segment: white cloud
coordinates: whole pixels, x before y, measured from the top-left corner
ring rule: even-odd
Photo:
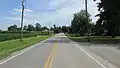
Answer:
[[[38,11],[31,9],[25,9],[24,22],[25,25],[29,24],[33,24],[37,22],[41,22],[39,23],[43,25],[49,25],[47,24],[51,21],[52,24],[65,25],[67,25],[72,20],[73,14],[81,10],[82,9],[84,9],[84,2],[79,0],[51,0],[49,6],[49,8],[47,9],[60,8],[56,10],[51,12],[47,11],[49,12],[44,12]],[[97,9],[96,4],[92,1],[94,0],[89,0],[88,3],[89,1],[88,6],[88,10],[92,16],[90,17],[93,19],[93,23],[94,22],[98,19],[94,17],[97,13]],[[6,17],[6,19],[16,21],[18,20],[18,24],[20,22],[21,18],[21,9],[13,9],[13,13],[12,11],[13,15],[10,17]]]
[[[14,12],[22,12],[22,9],[18,9],[14,8],[13,11]],[[33,12],[33,10],[29,9],[24,9],[24,12]]]

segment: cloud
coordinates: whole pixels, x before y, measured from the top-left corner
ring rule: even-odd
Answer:
[[[14,12],[22,12],[22,9],[18,9],[14,8],[13,11]],[[29,9],[24,9],[24,12],[33,12],[33,10]]]
[[[41,25],[45,25],[48,26],[48,23],[51,22],[52,24],[53,26],[53,24],[64,25],[68,25],[71,21],[73,17],[73,14],[83,9],[84,9],[84,2],[79,0],[49,0],[49,4],[48,2],[46,7],[45,5],[45,8],[41,10],[40,8],[38,11],[38,3],[37,5],[37,10],[30,7],[27,7],[27,9],[25,9],[24,21],[24,25],[31,24],[35,24],[36,22],[40,22]],[[5,19],[10,20],[14,22],[14,21],[16,22],[17,20],[19,24],[20,23],[21,17],[21,9],[15,8],[12,11],[12,15],[10,17],[6,17]],[[94,23],[97,19],[98,18],[94,17],[97,13],[97,9],[96,5],[92,0],[88,0],[88,11],[90,12],[91,16],[91,17],[93,20]],[[36,6],[34,7],[35,9],[36,7]],[[36,0],[35,2],[37,2]],[[45,2],[47,2],[46,0]]]
[[[50,7],[48,8],[55,8],[60,9],[71,6],[77,3],[80,3],[80,0],[52,0],[50,3]]]

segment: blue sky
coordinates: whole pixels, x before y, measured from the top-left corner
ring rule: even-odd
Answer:
[[[51,25],[49,26],[52,26],[54,24],[61,25],[59,26],[64,25],[69,25],[71,20],[72,20],[73,14],[83,9],[84,9],[84,0],[25,0],[25,10],[24,25],[31,24],[36,24],[34,23],[38,22],[42,25],[48,26],[50,21]],[[9,25],[17,24],[18,26],[20,25],[21,11],[21,0],[2,0],[0,3],[1,6],[0,7],[1,11],[0,9],[0,29],[6,30]],[[92,0],[88,0],[88,11],[91,15],[92,20],[94,23],[97,19],[98,18],[94,17],[98,12],[97,11],[96,3]]]

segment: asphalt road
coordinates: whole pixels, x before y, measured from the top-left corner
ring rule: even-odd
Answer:
[[[93,44],[88,44],[91,46],[84,46],[84,48],[85,48],[91,52],[94,53],[99,56],[111,63],[118,67],[119,68],[120,68],[120,49],[117,48],[119,47],[114,47],[118,44],[97,44],[97,46]]]
[[[98,56],[88,49],[88,50],[82,46],[80,46],[76,43],[67,38],[63,33],[59,33],[61,34],[57,34],[56,36],[52,37],[49,39],[41,43],[41,42],[26,49],[22,51],[22,54],[21,52],[10,57],[6,59],[1,61],[0,64],[0,68],[116,68],[118,67],[113,64],[109,62],[105,59],[104,59],[99,56]]]

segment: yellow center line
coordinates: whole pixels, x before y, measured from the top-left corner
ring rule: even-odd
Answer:
[[[50,65],[49,63],[49,68],[52,68],[52,64],[55,54],[57,48],[57,44],[56,42],[53,54],[51,58]]]
[[[57,48],[57,43],[55,42],[51,52],[48,57],[45,63],[44,68],[51,68],[52,66],[52,62],[54,58],[55,53]]]

